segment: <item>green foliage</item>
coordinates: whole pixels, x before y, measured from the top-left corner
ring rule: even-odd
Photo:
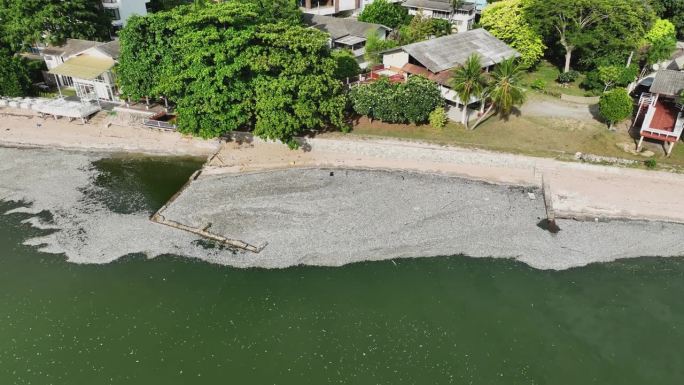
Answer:
[[[468,105],[472,97],[481,98],[483,95],[487,86],[487,79],[482,69],[482,64],[479,55],[472,54],[463,65],[455,70],[450,81],[452,88],[457,94],[462,103]],[[462,123],[468,128],[467,113],[467,108],[463,108],[463,112]]]
[[[604,91],[615,86],[626,86],[636,79],[639,70],[637,65],[633,64],[628,67],[618,64],[610,64],[606,65],[600,65],[597,69],[598,79],[603,83]]]
[[[201,6],[179,6],[169,11],[131,19],[121,33],[122,49],[118,71],[122,93],[133,98],[165,96],[176,103],[179,131],[206,137],[213,137],[241,128],[253,129],[254,134],[263,138],[278,139],[295,146],[294,137],[304,131],[330,125],[344,129],[343,112],[346,104],[341,84],[336,77],[338,63],[327,47],[328,36],[317,30],[287,23],[270,24],[265,22],[255,5],[242,2],[228,2]]]
[[[414,123],[423,123],[428,121],[430,113],[437,107],[443,105],[443,99],[437,85],[433,82],[420,76],[411,76],[405,84],[400,85],[400,98],[399,102],[402,107],[403,113],[407,121]]]
[[[297,5],[296,0],[232,0],[238,2],[255,5],[259,11],[259,14],[265,23],[266,22],[272,23],[285,22],[291,24],[297,24],[301,23],[302,17],[301,11]]]
[[[0,49],[0,96],[26,96],[31,95],[31,79],[25,59],[14,55],[5,49]]]
[[[381,79],[375,82],[358,86],[352,89],[350,96],[353,110],[357,113],[375,119],[390,123],[423,123],[428,121],[431,112],[443,103],[440,92],[436,84],[427,79],[417,76],[413,76],[405,83],[392,83],[385,79]]]
[[[678,39],[684,39],[684,0],[651,0],[651,3],[656,13],[660,18],[667,19],[674,24]]]
[[[446,36],[452,33],[453,26],[449,21],[442,19],[432,18],[430,19],[432,31],[432,35],[436,37]]]
[[[490,5],[484,8],[480,21],[481,26],[486,29],[495,36],[505,42],[522,54],[520,59],[523,66],[530,68],[534,66],[540,59],[543,55],[546,47],[540,35],[532,28],[525,15],[525,7],[529,2],[529,0],[503,0]]]
[[[334,50],[331,55],[336,62],[335,77],[336,79],[345,80],[345,79],[357,76],[362,71],[356,59],[352,53],[348,50]]]
[[[440,106],[431,112],[429,116],[429,121],[430,125],[434,127],[439,129],[444,128],[447,122],[448,122],[448,118],[444,108]]]
[[[601,97],[599,103],[599,111],[601,115],[606,121],[610,128],[614,124],[630,117],[633,112],[633,101],[625,89],[616,89],[605,93]]]
[[[653,64],[670,58],[676,47],[677,38],[676,40],[675,26],[669,20],[657,19],[645,37],[645,43],[648,49],[646,56],[648,63]]]
[[[546,89],[546,82],[542,79],[535,79],[530,85],[531,88],[537,90],[542,91]]]
[[[513,107],[518,106],[523,104],[526,98],[523,88],[521,86],[521,80],[523,72],[523,67],[513,58],[509,58],[499,63],[491,74],[492,79],[488,89],[484,92],[489,98],[497,113],[504,117],[509,116],[512,111]]]
[[[68,38],[75,38],[97,40],[101,41],[108,39],[111,26],[111,21],[102,10],[102,0],[0,0],[0,39],[4,42],[14,51],[29,47],[36,42],[44,42],[52,44],[61,44]]]
[[[656,159],[651,158],[644,161],[644,163],[645,167],[649,169],[653,169],[657,168],[657,163]]]
[[[381,52],[398,46],[400,44],[398,42],[393,40],[381,39],[376,33],[370,32],[367,36],[365,47],[365,52],[364,56],[366,60],[372,64],[378,64],[382,62],[382,60],[379,54]]]
[[[358,20],[366,22],[380,24],[395,29],[406,23],[408,16],[408,10],[400,5],[388,2],[387,0],[376,0],[365,6],[359,16]]]
[[[559,61],[566,60],[565,71],[569,70],[570,64],[579,64],[587,68],[598,58],[616,53],[627,56],[630,52],[637,49],[655,17],[651,7],[644,0],[529,0],[529,4],[524,8],[527,19],[551,49],[548,53]]]
[[[571,83],[577,80],[580,75],[579,71],[572,70],[567,72],[562,72],[558,74],[557,81],[560,83]]]
[[[398,35],[399,44],[404,45],[426,40],[432,37],[438,37],[450,34],[452,26],[447,20],[437,19],[424,16],[422,12],[420,12],[412,17],[409,24],[401,27],[399,30]]]

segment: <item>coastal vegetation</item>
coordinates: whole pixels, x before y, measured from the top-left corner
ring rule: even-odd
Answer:
[[[0,40],[14,52],[30,47],[36,43],[61,44],[68,38],[74,38],[101,41],[110,39],[111,19],[102,10],[102,0],[72,0],[68,1],[54,0],[0,0]]]
[[[260,137],[281,140],[295,147],[294,136],[305,130],[331,126],[344,129],[345,96],[339,78],[348,72],[348,67],[342,71],[338,68],[340,61],[333,57],[327,45],[328,35],[315,29],[307,28],[293,21],[274,20],[278,16],[261,11],[255,4],[230,2],[208,6],[188,5],[143,17],[132,17],[120,34],[122,51],[118,68],[121,92],[132,99],[163,96],[176,103],[179,131],[205,137],[214,137],[239,129],[250,129]]]

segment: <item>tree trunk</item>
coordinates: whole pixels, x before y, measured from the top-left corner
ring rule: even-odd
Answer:
[[[468,109],[466,104],[463,105],[462,118],[462,122],[467,130],[468,128]]]
[[[568,47],[566,47],[565,62],[564,69],[564,73],[566,73],[570,71],[570,66],[573,49]]]
[[[494,104],[491,104],[487,109],[485,113],[480,117],[472,127],[472,130],[474,130],[490,113],[493,109],[494,108]]]

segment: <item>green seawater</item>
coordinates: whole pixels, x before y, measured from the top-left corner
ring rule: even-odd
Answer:
[[[338,268],[300,267],[282,270],[238,269],[210,264],[178,256],[165,256],[150,260],[132,254],[108,265],[77,265],[66,262],[63,256],[43,254],[21,243],[28,238],[45,232],[21,223],[26,214],[0,215],[0,384],[429,384],[684,384],[684,258],[646,258],[595,265],[558,272],[535,270],[515,261],[451,257],[360,263]],[[116,212],[153,211],[177,190],[198,163],[188,160],[121,158],[95,162],[102,173],[94,182],[101,190],[87,199],[100,199]],[[0,203],[0,213],[17,205]]]

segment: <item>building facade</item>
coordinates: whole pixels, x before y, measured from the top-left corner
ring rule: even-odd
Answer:
[[[147,15],[147,8],[150,0],[102,0],[104,11],[113,19],[112,24],[116,30],[124,26],[129,17],[133,15]]]
[[[472,2],[465,2],[455,9],[451,0],[407,0],[401,5],[407,8],[410,15],[414,15],[421,14],[426,17],[447,20],[452,24],[456,32],[464,32],[472,29],[477,13],[477,5]]]

